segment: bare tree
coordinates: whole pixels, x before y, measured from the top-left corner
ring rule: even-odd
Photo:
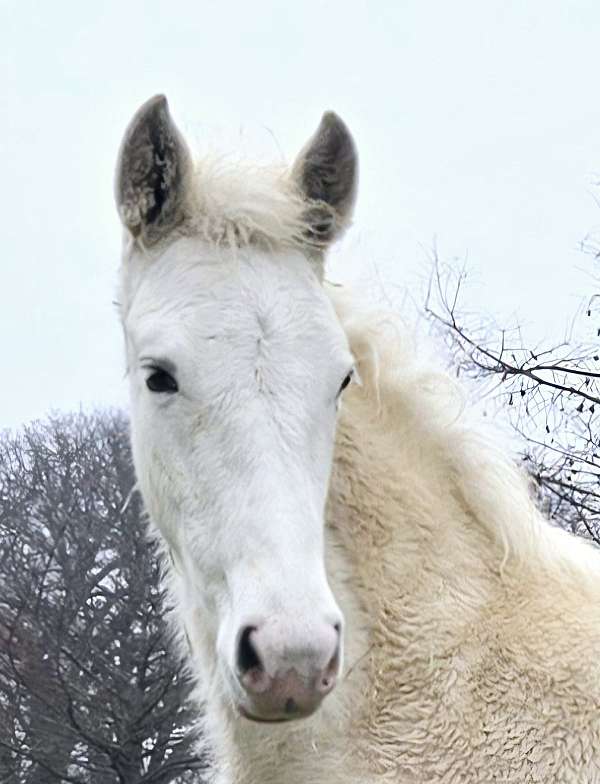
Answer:
[[[445,339],[458,375],[474,378],[496,404],[504,407],[513,426],[523,438],[523,458],[538,490],[540,503],[551,519],[561,526],[600,542],[600,345],[585,345],[570,338],[556,346],[527,348],[523,342],[520,329],[499,329],[484,320],[480,314],[470,315],[460,305],[460,296],[466,272],[442,267],[436,257],[426,303],[426,311]],[[600,324],[595,294],[590,301],[583,318]],[[595,335],[600,336],[600,326]]]
[[[0,439],[0,774],[2,784],[48,784],[52,782],[140,784],[161,784],[196,780],[205,761],[195,752],[191,710],[186,703],[192,685],[169,632],[157,554],[146,534],[140,500],[132,490],[134,482],[125,421],[119,414],[61,416],[27,427],[18,435]]]

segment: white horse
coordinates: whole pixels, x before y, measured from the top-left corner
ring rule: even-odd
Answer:
[[[600,783],[600,556],[591,546],[549,526],[535,509],[524,477],[481,431],[458,416],[453,381],[421,368],[406,339],[386,319],[362,314],[323,281],[324,252],[350,221],[357,183],[356,149],[344,122],[329,112],[289,172],[193,160],[160,95],[138,110],[123,140],[115,190],[125,233],[122,269],[122,313],[132,398],[132,440],[138,480],[150,516],[172,558],[170,576],[179,627],[186,632],[203,705],[203,727],[218,784],[322,784],[550,782]]]

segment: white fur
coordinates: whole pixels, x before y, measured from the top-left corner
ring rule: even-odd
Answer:
[[[461,411],[454,381],[420,366],[410,344],[391,319],[362,314],[335,290],[324,289],[297,239],[286,200],[268,196],[264,179],[251,192],[265,196],[248,199],[241,180],[228,179],[227,198],[203,196],[195,225],[150,252],[128,244],[123,265],[122,300],[132,398],[132,439],[139,482],[152,520],[173,558],[170,580],[181,630],[186,629],[205,715],[204,730],[218,784],[325,784],[543,782],[600,784],[600,557],[589,545],[549,526],[534,507],[525,479],[482,427],[470,425]],[[236,688],[231,679],[233,632],[244,618],[258,612],[280,613],[298,633],[308,632],[314,612],[335,615],[339,604],[345,618],[345,676],[314,717],[283,725],[255,725],[236,715]],[[145,388],[144,356],[176,364],[180,392],[162,399]],[[353,360],[363,383],[347,389],[336,425],[335,393]],[[209,194],[209,179],[197,191]]]

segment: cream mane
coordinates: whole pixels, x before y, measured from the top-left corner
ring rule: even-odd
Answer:
[[[457,486],[478,522],[504,548],[503,564],[508,558],[542,560],[551,569],[574,570],[580,581],[582,566],[589,566],[589,576],[596,589],[600,574],[597,547],[549,524],[534,502],[531,483],[508,445],[508,439],[500,428],[468,414],[465,391],[456,379],[420,359],[413,339],[398,313],[376,311],[363,305],[340,287],[329,287],[330,295],[357,362],[363,386],[362,395],[372,418],[391,433],[396,433],[398,447],[406,449],[406,438],[425,441],[432,454],[445,462]]]

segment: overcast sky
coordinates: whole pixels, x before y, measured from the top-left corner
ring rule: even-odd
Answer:
[[[467,259],[475,281],[465,294],[468,307],[510,323],[516,314],[535,338],[561,336],[571,315],[592,290],[593,261],[576,250],[581,238],[600,224],[600,208],[593,197],[592,182],[600,170],[599,1],[505,0],[324,2],[159,2],[131,0],[94,3],[0,1],[0,62],[3,76],[0,148],[2,155],[2,260],[0,277],[3,377],[0,394],[0,427],[15,427],[50,410],[126,402],[121,335],[113,305],[121,235],[111,195],[114,163],[122,132],[136,108],[155,92],[167,93],[174,116],[195,147],[241,150],[262,160],[291,158],[317,126],[323,109],[336,109],[353,131],[361,158],[361,185],[354,226],[333,256],[329,276],[348,283],[377,275],[388,285],[420,291],[435,238],[441,257]]]

